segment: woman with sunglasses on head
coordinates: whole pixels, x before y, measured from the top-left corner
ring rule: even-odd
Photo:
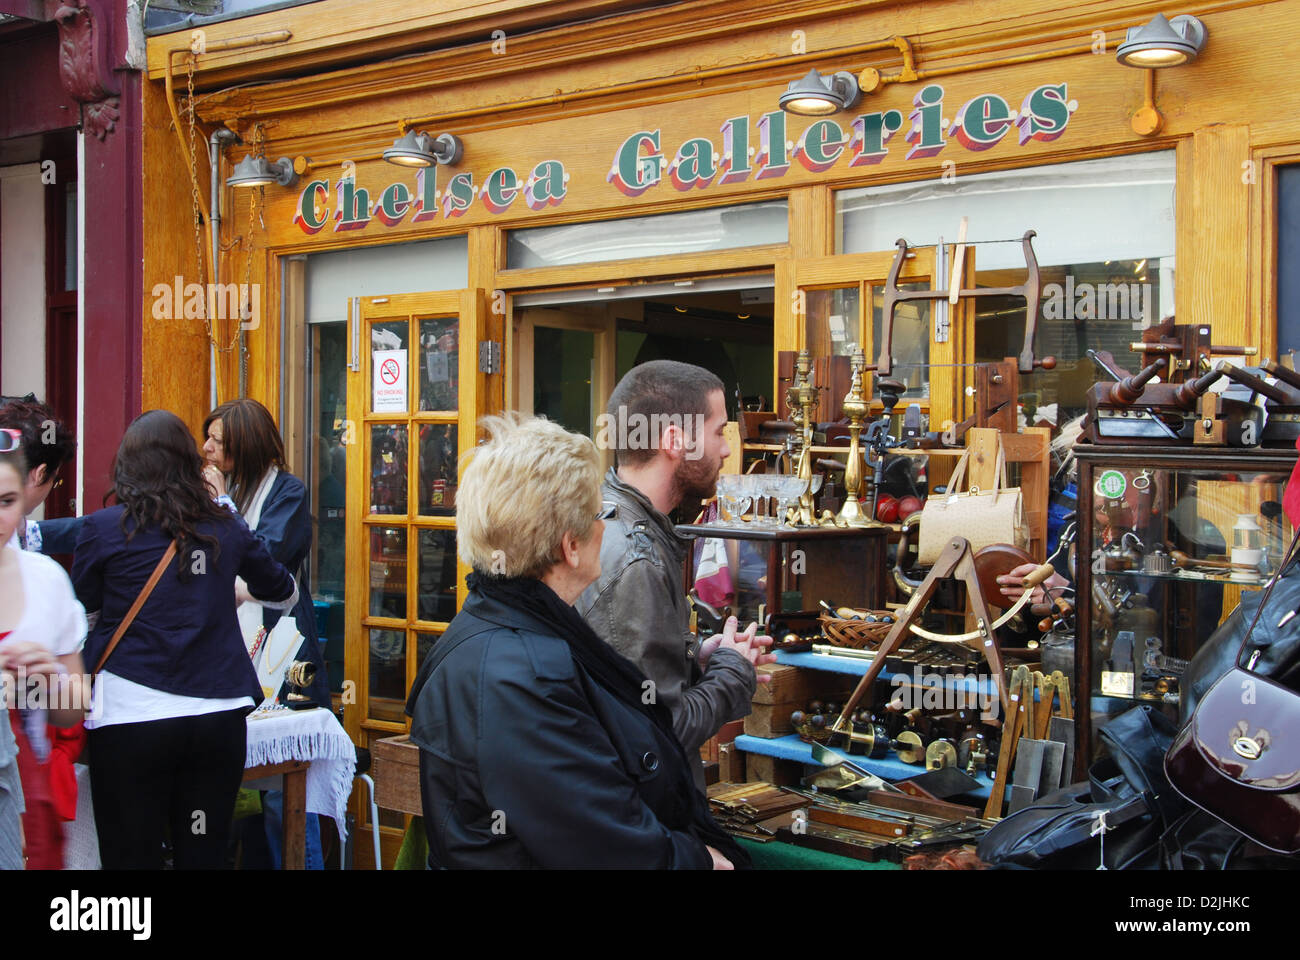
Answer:
[[[112,467],[114,505],[86,517],[77,543],[72,582],[86,609],[101,614],[86,641],[85,659],[97,669],[89,720],[90,773],[102,864],[107,869],[160,869],[169,830],[176,869],[216,869],[224,864],[235,801],[243,776],[246,747],[246,716],[261,699],[261,687],[243,644],[234,601],[235,577],[245,580],[249,594],[264,605],[287,610],[298,601],[293,577],[235,515],[213,500],[193,438],[185,424],[170,412],[154,410],[138,416],[125,433]]]
[[[49,806],[48,779],[34,761],[41,751],[48,755],[45,720],[59,726],[69,726],[82,719],[89,692],[85,685],[79,650],[86,631],[85,617],[64,571],[52,559],[17,548],[12,539],[25,514],[24,488],[30,472],[23,452],[22,435],[14,429],[0,429],[0,668],[6,672],[5,683],[14,685],[15,703],[23,719],[0,725],[0,868],[22,868],[23,862],[17,814],[24,813],[24,790],[19,785],[19,757],[26,754],[21,771],[33,816],[28,829],[34,866],[61,868],[61,823],[46,810],[36,816],[36,806]]]
[[[23,486],[23,514],[11,538],[21,549],[47,553],[68,553],[76,535],[76,518],[63,518],[38,522],[28,519],[64,481],[62,473],[75,456],[76,444],[72,433],[55,415],[52,409],[29,394],[23,398],[0,398],[0,429],[13,429],[21,435],[21,444],[27,463]],[[46,535],[54,530],[54,544],[44,545]],[[51,546],[62,547],[55,551]]]
[[[275,559],[296,575],[309,554],[314,529],[308,492],[302,481],[286,471],[283,442],[272,415],[261,403],[243,397],[221,405],[210,413],[203,423],[204,476],[215,493],[236,510]],[[317,631],[312,596],[300,580],[298,604],[286,614],[263,607],[250,599],[239,580],[235,583],[245,641],[261,627],[267,633],[252,653],[263,677],[279,663],[286,669],[294,661],[309,661],[316,667],[315,680],[303,693],[318,705],[328,708],[331,704],[327,674]],[[281,853],[282,792],[266,791],[263,804],[265,816],[245,818],[243,865],[279,868]],[[306,824],[306,868],[323,869],[318,816],[309,812]],[[264,687],[266,696],[277,694],[283,703],[290,692],[287,683],[280,682],[277,690]],[[282,615],[292,619],[293,631],[281,623]],[[264,826],[265,842],[251,831]]]

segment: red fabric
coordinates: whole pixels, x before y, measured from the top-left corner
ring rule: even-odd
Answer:
[[[1282,502],[1285,512],[1293,527],[1300,527],[1300,461],[1298,461],[1285,488]],[[1297,449],[1300,450],[1300,437],[1297,441]]]
[[[17,711],[10,711],[11,725],[19,747],[18,766],[26,807],[22,818],[27,850],[27,869],[63,870],[63,828],[51,793],[48,764],[38,764],[24,731]]]
[[[51,739],[51,753],[47,764],[51,799],[56,814],[62,821],[74,821],[76,817],[78,791],[74,765],[83,750],[87,737],[84,723],[79,722],[71,728],[48,728]]]

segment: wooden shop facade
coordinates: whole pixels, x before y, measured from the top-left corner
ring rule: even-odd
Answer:
[[[1096,372],[1084,351],[1105,346],[1121,357],[1142,328],[1167,315],[1213,326],[1215,343],[1255,346],[1266,357],[1300,345],[1282,260],[1300,227],[1279,214],[1300,188],[1300,82],[1293,78],[1300,0],[1200,2],[1173,9],[1146,2],[893,3],[834,0],[695,0],[667,5],[598,0],[450,2],[320,0],[150,36],[144,98],[143,408],[172,408],[197,429],[214,399],[252,395],[278,415],[294,472],[312,489],[317,529],[309,579],[340,669],[346,727],[361,746],[404,731],[403,700],[422,656],[454,614],[465,588],[455,557],[456,459],[475,443],[477,417],[506,408],[538,412],[590,432],[616,380],[637,361],[665,356],[709,365],[745,401],[779,396],[779,352],[880,355],[882,296],[902,236],[912,248],[897,280],[900,289],[945,289],[957,258],[963,287],[1008,288],[1025,282],[1027,230],[1043,284],[1035,350],[1059,362],[1020,380],[1028,422],[1044,407],[1062,421],[1080,411]],[[901,304],[890,345],[897,375],[936,431],[973,410],[972,362],[1021,355],[1025,302],[1010,296]],[[1160,14],[1197,16],[1208,36],[1196,62],[1156,71],[1116,62],[1125,31]],[[808,71],[847,74],[862,93],[852,106],[823,116],[796,115],[777,102]],[[248,190],[225,185],[247,155],[287,160],[279,182]],[[451,161],[403,166],[399,140]],[[381,814],[385,845],[398,843],[402,817]]]

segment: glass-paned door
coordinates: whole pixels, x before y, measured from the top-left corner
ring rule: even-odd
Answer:
[[[816,372],[819,358],[848,356],[859,346],[869,367],[875,367],[886,350],[884,311],[887,289],[896,250],[795,261],[793,277],[803,315],[797,318],[800,346],[809,351]],[[929,419],[930,430],[941,430],[946,422],[962,420],[969,355],[970,306],[926,299],[896,301],[888,349],[892,365],[890,376],[906,386],[894,410],[892,434],[898,437],[906,408],[915,402]],[[943,258],[935,246],[912,248],[896,277],[898,291],[944,290],[950,281],[941,264],[951,261],[952,247]],[[849,384],[846,365],[836,374],[832,367],[829,383],[819,383],[818,420],[836,419]],[[874,372],[862,384],[871,401],[870,418],[879,417],[883,409]],[[844,447],[814,447],[814,456],[844,460],[847,453]],[[949,474],[949,463],[939,462],[929,470],[929,482],[943,482]],[[871,470],[863,467],[862,501],[870,505],[873,494]],[[973,251],[968,249],[962,260],[967,269],[961,286],[973,286]]]
[[[457,560],[455,510],[459,458],[476,443],[478,417],[486,412],[486,376],[478,370],[478,345],[484,335],[484,302],[479,290],[364,298],[354,301],[349,333],[349,507],[347,511],[348,632],[347,677],[355,683],[355,705],[346,705],[349,730],[369,741],[406,732],[405,701],[419,664],[452,619],[464,597],[464,573]]]
[[[794,278],[803,312],[800,343],[814,358],[850,355],[856,345],[863,349],[868,365],[875,365],[884,351],[884,314],[885,292],[895,251],[796,261]],[[908,403],[917,403],[935,419],[951,418],[961,406],[962,369],[951,365],[965,359],[966,349],[963,324],[957,321],[966,308],[962,303],[953,309],[928,299],[897,302],[894,310],[889,354],[894,365],[890,375],[907,386],[898,406],[899,413]],[[935,246],[913,248],[898,274],[897,285],[901,292],[944,288],[949,278],[939,276]],[[880,404],[873,390],[873,407],[879,412]],[[964,284],[973,283],[968,271]]]

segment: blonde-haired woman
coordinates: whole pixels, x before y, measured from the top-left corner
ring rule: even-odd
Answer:
[[[631,663],[599,639],[571,605],[598,574],[603,521],[608,515],[601,502],[599,458],[593,442],[545,420],[511,416],[483,420],[488,436],[462,467],[457,498],[458,555],[473,568],[467,601],[421,667],[406,708],[413,718],[411,738],[421,749],[422,799],[432,867],[565,867],[728,868],[749,863],[743,851],[714,823],[703,796],[694,788],[689,761],[674,734],[669,711],[655,702],[652,683]]]

